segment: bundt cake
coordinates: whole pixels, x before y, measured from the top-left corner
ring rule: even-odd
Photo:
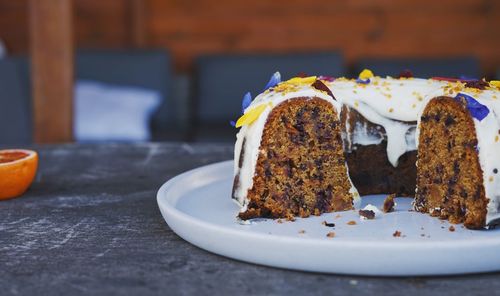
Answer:
[[[305,217],[333,211],[351,210],[359,196],[349,177],[343,152],[342,129],[339,115],[341,107],[324,83],[316,77],[298,77],[273,86],[255,99],[236,123],[236,127],[243,126],[237,136],[235,155],[235,173],[233,191],[233,198],[239,201],[243,207],[239,215],[240,219],[246,219],[259,217],[292,219],[296,216]]]
[[[235,125],[240,128],[235,147],[235,159],[233,197],[242,207],[238,217],[244,220],[257,217],[290,219],[334,211],[348,210],[356,206],[360,194],[395,193],[399,196],[415,197],[414,204],[415,210],[448,219],[453,223],[462,223],[469,228],[482,228],[500,221],[500,140],[500,106],[498,82],[449,79],[445,78],[419,79],[407,75],[397,78],[374,76],[368,69],[356,79],[321,77],[297,77],[281,83],[278,72],[273,76],[263,92],[252,101],[248,93],[244,100],[244,113]]]

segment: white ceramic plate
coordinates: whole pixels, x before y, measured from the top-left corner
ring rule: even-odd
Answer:
[[[455,231],[450,231],[448,223],[424,214],[409,211],[411,198],[397,198],[396,212],[382,215],[373,220],[361,220],[356,211],[336,212],[294,221],[260,220],[247,225],[239,224],[235,218],[239,210],[238,205],[230,199],[233,166],[231,160],[198,168],[177,176],[164,184],[158,192],[157,199],[162,215],[172,230],[188,242],[211,252],[243,261],[276,267],[308,271],[348,274],[393,276],[457,274],[496,271],[500,270],[500,229],[485,231],[472,231],[455,224]],[[370,203],[380,207],[385,196],[364,196],[362,206]],[[322,225],[323,221],[336,223],[333,228]],[[400,237],[392,236],[396,230],[402,232]],[[326,234],[333,231],[336,237],[330,238]],[[348,225],[348,221],[356,221],[356,225]]]

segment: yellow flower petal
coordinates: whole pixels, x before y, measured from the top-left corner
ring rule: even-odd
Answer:
[[[500,80],[493,80],[489,82],[490,86],[498,88],[500,88]]]
[[[290,79],[285,83],[301,85],[304,84],[311,84],[315,82],[317,78],[316,76],[311,76],[307,77],[295,77]]]
[[[267,104],[262,104],[256,107],[251,109],[241,116],[237,121],[235,126],[238,128],[244,125],[248,125],[252,123],[257,119],[259,118],[259,117],[266,108],[272,105],[269,103]]]
[[[362,80],[364,80],[374,77],[374,75],[372,71],[367,69],[365,69],[360,73],[358,78]]]

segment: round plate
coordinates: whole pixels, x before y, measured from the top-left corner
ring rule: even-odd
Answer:
[[[158,192],[157,199],[162,215],[172,230],[185,240],[208,251],[232,258],[253,263],[276,267],[308,271],[347,274],[396,276],[457,274],[494,271],[500,270],[500,229],[483,231],[465,229],[462,225],[454,225],[454,232],[449,223],[420,213],[410,211],[411,198],[397,198],[396,212],[381,215],[372,220],[361,220],[357,211],[335,212],[292,221],[262,219],[246,224],[239,223],[236,218],[239,207],[231,198],[233,162],[227,161],[198,168],[182,174],[165,183]],[[369,203],[381,208],[385,195],[363,196],[362,208]],[[324,226],[323,221],[334,223],[335,227]],[[327,236],[332,231],[335,237]],[[400,232],[400,236],[395,235],[396,230]]]

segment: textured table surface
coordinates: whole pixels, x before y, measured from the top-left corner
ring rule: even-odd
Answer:
[[[264,295],[350,295],[373,294],[396,295],[420,295],[424,293],[436,295],[500,294],[500,274],[487,274],[432,278],[378,278],[307,273],[270,268],[239,262],[206,252],[185,242],[170,230],[162,218],[156,203],[156,192],[165,181],[182,172],[199,166],[232,158],[232,146],[219,144],[142,144],[138,145],[114,145],[92,146],[70,145],[34,147],[40,152],[40,169],[33,187],[21,198],[0,202],[0,295],[7,295],[130,295],[237,295],[241,294]]]

